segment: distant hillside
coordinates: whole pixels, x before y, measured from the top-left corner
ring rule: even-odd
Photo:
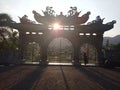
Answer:
[[[71,43],[69,40],[67,40],[66,38],[57,38],[55,39],[50,43],[49,47],[60,48],[61,47],[61,48],[65,48],[67,46],[67,47],[71,47],[73,45]],[[120,43],[120,35],[118,35],[114,37],[104,37],[104,39],[103,39],[103,45],[105,45],[107,40],[109,40],[109,42],[110,44],[117,44],[117,43]],[[62,43],[60,44],[60,43]],[[60,46],[61,45],[61,46]]]
[[[110,45],[111,44],[115,44],[120,43],[120,35],[118,35],[114,37],[104,37],[103,44],[104,45],[105,45],[107,40],[109,40]]]

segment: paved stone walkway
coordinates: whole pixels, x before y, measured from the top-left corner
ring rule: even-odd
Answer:
[[[46,67],[34,65],[23,65],[21,66],[4,67],[0,67],[0,90],[120,90],[120,69],[108,69],[97,67],[83,67],[65,66],[48,66]]]

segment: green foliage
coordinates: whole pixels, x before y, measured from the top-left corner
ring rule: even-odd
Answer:
[[[3,50],[1,51],[6,50],[16,50],[18,47],[18,38],[17,33],[15,36],[15,33],[16,33],[18,32],[14,32],[13,33],[12,32],[10,36],[7,37],[9,38],[4,38],[7,36],[3,36],[4,39],[0,42],[0,50]]]
[[[112,45],[110,46],[115,50],[120,50],[120,41],[118,44]]]
[[[0,40],[1,38],[0,43],[0,51],[9,50],[16,50],[18,47],[18,35],[17,37],[18,32],[14,31],[13,30],[12,28],[8,27],[4,27],[0,26]],[[12,22],[13,22],[11,17],[7,14],[3,13],[1,13],[0,16],[0,23],[9,22],[7,23]]]
[[[0,22],[13,22],[11,17],[9,17],[11,16],[5,13],[0,13]]]
[[[24,54],[24,58],[26,61],[27,62],[38,62],[40,59],[40,49],[39,44],[31,42],[30,44],[29,42],[29,44],[25,46]]]
[[[15,31],[11,34],[13,35],[10,37],[10,43],[11,41],[10,47],[12,50],[16,50],[18,47],[19,41],[18,43],[18,38],[17,33],[19,33]]]

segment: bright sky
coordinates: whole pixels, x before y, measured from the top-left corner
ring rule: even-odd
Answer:
[[[35,10],[41,14],[42,14],[42,11],[40,10],[45,10],[46,6],[52,6],[56,13],[57,14],[62,11],[64,13],[62,14],[67,14],[68,11],[70,6],[76,6],[80,12],[81,11],[82,11],[80,15],[81,15],[87,12],[87,11],[91,11],[90,20],[89,18],[88,22],[93,20],[99,15],[102,17],[100,18],[105,18],[104,23],[111,22],[109,21],[115,20],[118,22],[115,25],[114,29],[111,30],[106,32],[104,35],[105,36],[109,36],[114,37],[112,36],[120,35],[120,9],[119,11],[120,0],[0,0],[0,13],[6,13],[10,14],[14,21],[19,22],[18,16],[22,17],[24,14],[28,15],[28,18],[34,20],[32,12],[32,10]]]

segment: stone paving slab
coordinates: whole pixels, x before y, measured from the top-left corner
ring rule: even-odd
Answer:
[[[48,66],[30,65],[20,65],[22,66],[8,67],[0,67],[0,90],[120,90],[120,70],[119,68],[115,69],[107,69],[99,67],[83,67],[65,66]]]

